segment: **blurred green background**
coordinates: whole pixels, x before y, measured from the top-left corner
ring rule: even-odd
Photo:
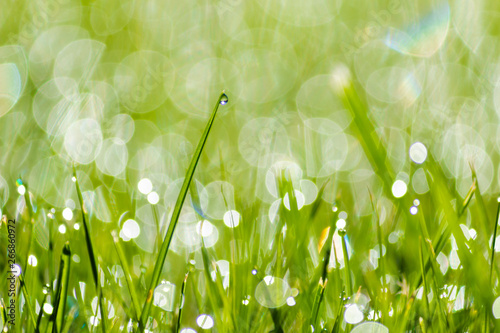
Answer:
[[[312,1],[228,0],[211,1],[110,0],[2,1],[0,21],[0,210],[9,218],[18,218],[17,253],[36,313],[52,300],[50,294],[43,304],[42,286],[54,283],[63,244],[69,239],[72,257],[67,313],[76,308],[67,330],[96,329],[100,323],[92,281],[72,168],[75,164],[99,262],[105,298],[110,303],[108,330],[121,331],[136,325],[121,264],[110,231],[118,231],[142,306],[162,233],[166,230],[185,173],[212,108],[223,89],[230,101],[221,107],[194,177],[196,199],[188,195],[162,274],[164,291],[155,292],[150,331],[204,331],[199,314],[209,314],[213,331],[298,331],[332,329],[347,331],[363,320],[380,321],[392,330],[491,328],[500,313],[500,302],[491,310],[499,289],[495,273],[490,295],[474,294],[474,277],[465,274],[457,253],[459,240],[443,231],[450,214],[456,218],[467,242],[477,240],[473,254],[490,261],[499,184],[500,46],[499,3],[485,0],[425,1]],[[419,245],[423,256],[437,265],[428,278],[447,295],[444,301],[431,300],[425,309],[420,283]],[[331,281],[319,305],[318,318],[310,319],[325,258]],[[211,290],[201,249],[209,249],[212,278],[222,283],[222,291]],[[422,250],[418,235],[434,244],[444,233],[443,252]],[[184,300],[185,312],[178,324],[181,287],[187,271],[191,272]],[[348,292],[343,255],[351,255],[352,293]],[[347,107],[353,100],[348,91],[358,91],[361,114]],[[31,328],[22,298],[18,326]],[[347,230],[345,250],[338,231],[332,236],[334,229]],[[328,240],[331,257],[324,257],[322,242]],[[411,295],[418,300],[409,311],[404,306]],[[456,207],[471,205],[463,214],[445,205]],[[2,279],[0,295],[6,301],[6,284]],[[8,244],[3,224],[0,244]],[[7,270],[6,257],[0,257],[0,266]],[[343,296],[358,307],[344,306]],[[221,301],[213,306],[211,292]],[[321,232],[332,226],[329,238]],[[49,321],[50,307],[41,323]],[[492,258],[491,271],[499,270]],[[439,307],[443,315],[431,315]]]

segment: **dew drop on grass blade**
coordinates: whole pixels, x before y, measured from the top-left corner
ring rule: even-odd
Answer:
[[[182,207],[191,183],[197,165],[211,129],[215,119],[219,106],[224,105],[228,103],[228,97],[223,91],[218,99],[195,151],[188,169],[185,174],[184,181],[177,199],[167,231],[164,240],[162,244],[154,267],[153,274],[148,290],[147,297],[142,312],[139,323],[139,331],[144,332],[149,315],[152,303],[154,290],[160,280],[160,276],[165,262],[174,231],[180,215]]]

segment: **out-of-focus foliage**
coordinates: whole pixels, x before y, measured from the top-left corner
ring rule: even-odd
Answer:
[[[494,0],[352,1],[277,1],[51,0],[2,0],[0,16],[0,214],[17,221],[16,262],[23,272],[17,281],[17,323],[13,330],[99,331],[119,332],[136,330],[146,298],[154,298],[146,332],[288,332],[487,331],[499,325],[500,312],[497,217],[500,170],[500,44],[499,5]],[[223,89],[230,99],[220,109],[199,162],[161,273],[162,281],[151,295],[147,293],[156,260],[187,170],[213,105]],[[0,226],[2,254],[9,244],[6,223]],[[0,298],[8,305],[8,281],[0,280]],[[0,257],[2,277],[10,270],[5,254]],[[73,173],[74,165],[83,203],[83,216]]]

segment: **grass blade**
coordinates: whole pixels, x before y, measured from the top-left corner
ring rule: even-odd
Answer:
[[[350,111],[353,117],[353,121],[361,144],[367,157],[372,165],[375,171],[383,180],[385,184],[384,189],[390,198],[391,194],[392,181],[394,173],[392,169],[386,162],[388,156],[385,147],[380,142],[380,138],[376,137],[375,127],[368,117],[369,110],[358,94],[351,79],[347,68],[339,68],[337,73],[335,74],[335,78],[339,79],[335,88],[336,92],[341,99],[346,109]]]
[[[497,232],[498,227],[498,223],[500,216],[500,199],[499,201],[495,220],[494,221],[494,228],[492,244],[492,250],[490,262],[490,272],[489,277],[491,282],[494,264],[495,251]]]
[[[82,217],[82,225],[83,223],[87,250],[89,256],[95,288],[98,295],[100,294],[100,290],[98,274],[98,267],[96,259],[95,253],[90,235],[90,229],[85,215],[84,204],[82,193],[79,184],[78,180],[75,166],[73,166],[73,175],[80,206]],[[102,331],[106,333],[106,319],[105,312],[106,309],[102,308],[102,304],[101,303],[102,325]]]
[[[326,247],[325,254],[323,258],[322,274],[319,280],[314,301],[313,303],[312,312],[310,323],[311,327],[316,327],[317,322],[320,308],[324,297],[324,294],[328,280],[327,275],[328,277],[328,265],[330,261],[331,250],[331,246],[334,232],[330,228],[328,239],[326,243],[328,246]]]
[[[94,283],[97,290],[98,286],[98,278],[97,263],[95,254],[92,242],[90,235],[90,231],[89,227],[88,222],[85,215],[84,203],[82,193],[79,184],[78,180],[75,166],[73,166],[73,175],[77,193],[80,205],[82,217],[82,221],[84,228],[85,237],[87,249],[91,265],[92,272]]]
[[[52,327],[52,332],[60,332],[64,326],[64,318],[66,301],[68,288],[70,268],[70,261],[71,253],[69,245],[67,241],[63,248],[62,253],[58,276],[57,287],[56,292],[55,303],[55,307],[52,316],[51,321],[55,321]]]
[[[426,276],[426,272],[424,268],[424,259],[422,241],[422,237],[419,237],[419,248],[420,266],[423,283],[423,297],[425,301],[426,311],[426,315],[427,321],[430,317],[430,307],[428,297],[428,286]]]
[[[33,325],[34,328],[35,326],[35,331],[39,332],[38,331],[38,328],[36,324],[36,316],[31,304],[30,299],[26,285],[24,279],[24,274],[20,274],[18,277],[19,279],[22,292],[24,294],[25,302],[27,306],[29,315]]]
[[[349,259],[347,248],[346,239],[346,233],[343,229],[342,231],[339,231],[339,235],[341,236],[344,261],[345,266],[344,267],[345,271],[346,285],[346,289],[349,297],[353,295],[353,290],[351,278],[351,273]]]
[[[185,298],[185,294],[187,282],[190,272],[190,268],[188,268],[188,270],[185,275],[181,288],[181,291],[179,303],[179,311],[177,321],[177,332],[179,332],[181,327],[182,316],[182,312],[184,305]]]
[[[65,324],[61,332],[64,333],[66,333],[70,331],[72,321],[78,316],[78,309],[77,307],[73,307],[68,314],[68,316],[66,319]]]
[[[345,306],[345,298],[342,298],[340,303],[339,306],[339,307],[331,333],[336,333],[340,332],[340,327],[342,322],[344,310],[345,309],[344,304]]]
[[[203,243],[201,250],[203,262],[205,279],[206,280],[207,290],[208,299],[214,313],[214,317],[219,327],[224,327],[223,323],[223,319],[219,316],[217,314],[223,305],[222,302],[224,295],[220,294],[217,284],[220,280],[220,275],[218,272],[216,264],[210,260],[207,250]],[[212,279],[210,267],[212,263],[212,267],[216,273],[215,283]],[[226,330],[222,329],[223,333]]]
[[[125,278],[129,291],[132,302],[132,304],[136,314],[136,319],[138,322],[141,313],[139,300],[133,283],[132,278],[125,254],[122,247],[116,231],[114,230],[112,234],[116,251],[118,255],[120,262],[124,272]]]
[[[40,327],[44,312],[42,308],[41,308],[38,314],[38,315],[37,319],[35,328],[39,329]],[[45,304],[50,288],[46,287],[44,287],[44,296],[41,304],[43,308],[44,303]]]
[[[153,274],[149,287],[146,300],[142,311],[139,323],[139,328],[141,332],[144,332],[146,323],[148,318],[152,303],[154,290],[159,283],[160,277],[167,255],[169,248],[181,211],[184,202],[202,152],[213,124],[219,107],[222,101],[227,102],[227,97],[223,91],[219,97],[202,135],[185,176],[183,184],[176,202],[168,228],[154,267]]]
[[[3,299],[4,298],[0,299],[0,314],[2,318],[2,322],[5,328],[7,325],[7,318],[6,307]]]

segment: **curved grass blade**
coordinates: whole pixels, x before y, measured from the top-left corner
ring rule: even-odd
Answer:
[[[147,298],[144,305],[139,323],[139,328],[141,332],[144,332],[146,323],[148,318],[152,303],[154,288],[159,284],[160,277],[167,255],[169,248],[181,211],[184,202],[202,152],[213,124],[219,107],[221,102],[225,104],[227,101],[227,97],[223,91],[219,97],[202,135],[185,176],[183,184],[176,202],[168,228],[154,267],[153,274],[148,290]]]

